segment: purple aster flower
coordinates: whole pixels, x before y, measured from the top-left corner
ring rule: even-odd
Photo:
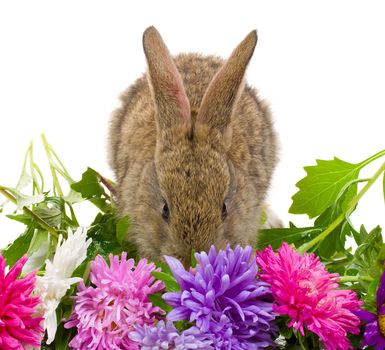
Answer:
[[[365,346],[375,346],[375,350],[381,350],[385,349],[385,270],[382,275],[380,283],[377,292],[377,313],[375,314],[363,309],[361,309],[355,312],[358,317],[363,321],[367,323],[364,330],[363,341],[360,345],[361,348]]]
[[[204,252],[195,254],[197,265],[195,271],[186,271],[180,261],[166,255],[166,260],[173,274],[181,288],[181,292],[165,293],[164,298],[174,308],[167,316],[169,321],[186,320],[196,323],[196,327],[202,332],[214,335],[214,349],[259,349],[274,345],[271,336],[276,334],[277,329],[274,323],[275,315],[272,308],[272,298],[270,290],[267,285],[257,279],[258,268],[255,259],[252,259],[252,248],[248,245],[244,250],[238,245],[233,251],[228,245],[225,251],[221,250],[217,253],[213,245],[208,255]]]
[[[212,336],[208,335],[202,334],[198,328],[192,327],[184,331],[180,334],[171,321],[169,322],[159,321],[156,326],[150,326],[146,325],[142,326],[137,326],[135,331],[129,334],[130,339],[138,343],[141,350],[157,350],[166,349],[183,350],[187,349],[204,350],[210,350],[214,349],[212,346]]]

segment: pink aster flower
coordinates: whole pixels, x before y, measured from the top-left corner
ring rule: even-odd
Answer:
[[[93,285],[86,287],[82,281],[78,287],[73,314],[65,326],[66,328],[77,327],[77,334],[68,345],[75,349],[99,350],[104,349],[116,350],[120,349],[124,350],[139,349],[138,344],[129,338],[129,333],[134,330],[134,325],[152,325],[159,315],[163,313],[161,309],[152,305],[148,296],[165,288],[161,281],[156,281],[151,273],[158,270],[153,263],[148,264],[145,258],[141,260],[135,268],[133,259],[127,259],[127,255],[124,251],[121,257],[109,255],[110,267],[101,256],[97,256],[91,266],[90,280]]]
[[[301,256],[285,242],[276,254],[270,246],[257,254],[257,261],[261,269],[260,279],[270,284],[275,301],[274,310],[281,315],[288,315],[291,320],[288,326],[300,331],[304,336],[304,327],[318,335],[323,342],[327,350],[343,350],[351,348],[346,333],[358,334],[360,321],[354,313],[362,303],[357,299],[357,295],[352,290],[338,290],[339,275],[335,273],[329,273],[321,262],[312,254],[305,254]]]
[[[6,274],[6,261],[0,254],[0,349],[15,350],[24,350],[26,345],[36,346],[40,346],[43,335],[43,328],[39,325],[43,319],[42,317],[34,317],[36,312],[36,308],[40,302],[39,298],[31,296],[35,286],[35,273],[32,272],[21,278],[18,278],[27,259],[24,255]]]

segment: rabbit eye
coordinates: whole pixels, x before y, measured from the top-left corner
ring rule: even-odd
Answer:
[[[228,214],[227,209],[226,203],[224,202],[222,207],[222,211],[221,215],[223,222],[226,219]]]
[[[163,208],[162,211],[162,217],[167,223],[169,220],[169,209],[167,203],[168,202],[164,202]]]

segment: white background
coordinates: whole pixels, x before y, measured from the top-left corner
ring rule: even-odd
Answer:
[[[173,54],[185,51],[197,51],[227,57],[240,40],[252,29],[258,29],[259,41],[248,71],[248,82],[258,88],[261,96],[270,100],[281,144],[280,163],[273,179],[269,202],[286,223],[289,219],[299,224],[308,222],[306,217],[287,215],[297,181],[304,176],[303,166],[313,164],[316,158],[331,159],[334,155],[351,162],[359,162],[384,148],[385,14],[380,1],[197,1],[50,1],[1,1],[0,9],[0,184],[14,187],[21,168],[25,151],[31,138],[35,141],[36,157],[41,164],[45,162],[39,136],[41,132],[45,133],[74,178],[78,179],[87,166],[93,167],[109,178],[113,176],[106,159],[106,134],[110,113],[118,104],[118,95],[146,69],[141,43],[142,33],[149,24],[157,27]],[[385,223],[382,192],[379,184],[364,197],[353,220],[357,224],[365,223],[369,228]],[[12,240],[22,228],[2,216],[0,220],[0,247]],[[82,225],[89,225],[93,214],[83,208]],[[376,163],[366,173],[372,174],[380,164]]]

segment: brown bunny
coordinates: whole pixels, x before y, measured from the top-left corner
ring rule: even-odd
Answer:
[[[143,34],[143,46],[148,65],[148,76],[141,77],[121,96],[122,106],[113,114],[110,130],[110,161],[117,178],[117,206],[121,215],[128,215],[132,220],[128,235],[138,246],[141,255],[158,261],[165,254],[180,258],[185,265],[189,265],[191,249],[207,251],[212,244],[221,249],[227,244],[255,245],[260,219],[260,211],[276,161],[276,140],[268,107],[259,100],[254,89],[244,85],[244,74],[257,42],[257,31],[252,31],[235,49],[227,61],[213,56],[202,56],[198,54],[181,54],[172,58],[158,31],[150,26]]]

